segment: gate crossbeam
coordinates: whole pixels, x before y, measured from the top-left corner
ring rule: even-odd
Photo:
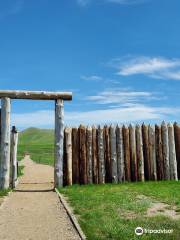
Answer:
[[[0,98],[7,97],[13,99],[23,99],[40,100],[55,100],[59,99],[64,100],[72,100],[72,92],[57,92],[39,91],[28,91],[10,90],[0,90]]]

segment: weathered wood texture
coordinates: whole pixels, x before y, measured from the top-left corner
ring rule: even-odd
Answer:
[[[65,151],[67,162],[67,185],[72,185],[72,129],[70,128],[65,128],[64,134],[66,139],[66,153]]]
[[[127,181],[131,181],[131,172],[130,157],[130,151],[129,136],[129,130],[127,126],[123,126],[123,134],[124,150],[124,155],[125,171],[125,180]]]
[[[164,173],[164,178],[165,180],[169,180],[170,179],[169,162],[169,148],[168,133],[168,129],[167,124],[163,121],[162,125],[161,125],[162,141],[162,149],[163,157]]]
[[[10,180],[12,188],[15,188],[16,187],[17,177],[17,155],[18,139],[18,134],[17,130],[15,126],[12,127],[11,136],[11,149],[10,164],[11,162],[10,172],[11,180]]]
[[[144,162],[143,147],[142,134],[141,127],[140,125],[136,125],[136,143],[137,159],[137,164],[138,180],[140,181],[144,181]]]
[[[67,155],[66,152],[67,154],[66,145],[67,147],[66,142],[66,136],[64,132],[63,150],[64,154],[63,155],[63,186],[66,186],[67,184]],[[64,130],[65,132],[65,129]]]
[[[79,139],[78,128],[72,128],[72,153],[73,159],[72,157],[73,161],[72,166],[73,170],[72,168],[73,176],[73,182],[74,184],[78,184],[79,182]]]
[[[153,180],[157,180],[157,172],[156,168],[157,170],[156,163],[156,157],[155,140],[155,127],[151,125],[150,124],[148,130],[149,146],[149,160],[151,168],[150,169],[150,179]]]
[[[87,182],[91,184],[93,183],[93,178],[92,163],[92,128],[89,126],[87,129],[86,133],[87,141],[86,139],[87,143]],[[104,154],[104,150],[103,148],[103,152]]]
[[[55,155],[54,174],[54,183],[55,187],[62,187],[63,185],[63,145],[64,139],[63,141],[64,135],[64,109],[63,100],[58,99],[58,100],[55,101]]]
[[[105,180],[107,183],[110,182],[108,183],[112,182],[111,164],[110,150],[110,146],[109,131],[109,127],[106,125],[104,128],[104,153],[105,163],[106,175]]]
[[[116,146],[116,127],[114,126],[110,126],[110,150],[111,166],[111,171],[112,181],[113,183],[117,183],[118,182],[117,169],[117,161]]]
[[[92,131],[92,161],[93,165],[92,163],[93,169],[93,182],[97,184],[98,182],[98,164],[97,149],[97,130],[95,126],[93,126]]]
[[[81,184],[86,184],[97,183],[102,184],[107,182],[119,183],[125,181],[163,180],[169,180],[167,179],[177,180],[178,174],[177,160],[180,154],[178,151],[180,146],[179,127],[176,123],[174,129],[172,124],[167,125],[164,121],[161,125],[144,125],[114,126],[107,126],[91,127],[81,126],[78,128],[66,128],[64,131],[64,185],[71,185],[72,183]]]
[[[72,93],[70,92],[56,92],[38,91],[29,91],[11,90],[0,90],[0,98],[2,98],[7,97],[13,99],[24,99],[41,100],[59,100],[57,99],[66,100],[72,100]]]
[[[163,180],[164,178],[164,173],[163,169],[164,169],[163,165],[163,161],[162,144],[161,127],[157,125],[155,125],[155,133],[156,149],[156,156],[157,172],[157,179],[159,180]]]
[[[138,177],[137,176],[137,165],[136,150],[136,142],[135,127],[131,125],[129,126],[129,130],[130,146],[130,152],[131,168],[131,180],[133,181],[137,181]]]
[[[143,146],[144,162],[144,168],[145,176],[145,180],[150,180],[151,178],[151,169],[149,155],[149,141],[148,126],[144,124],[142,126],[142,132],[143,142]]]
[[[123,139],[122,128],[118,126],[116,128],[116,145],[117,161],[117,170],[118,182],[123,182],[125,180],[125,176],[124,161],[124,150]]]
[[[180,179],[180,125],[178,123],[174,123],[174,129],[175,141],[176,153],[177,167],[178,175],[178,179]]]
[[[8,189],[10,185],[10,134],[11,136],[10,129],[10,112],[11,106],[10,99],[6,97],[1,99],[1,150],[0,169],[0,189]]]
[[[103,128],[100,126],[99,125],[97,132],[98,130],[98,154],[99,172],[98,176],[99,182],[100,184],[105,183],[105,169],[104,154],[104,143],[103,132]]]
[[[80,145],[79,143],[80,147],[80,158],[79,156],[80,165],[79,163],[80,169],[80,184],[87,184],[87,166],[86,149],[86,130],[85,126],[81,125],[79,128],[79,133]]]
[[[174,129],[172,124],[168,124],[168,129],[169,145],[169,157],[170,173],[170,179],[173,180],[178,180],[177,171],[177,166],[176,155],[175,148],[174,133]]]

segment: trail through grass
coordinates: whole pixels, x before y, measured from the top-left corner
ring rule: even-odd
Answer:
[[[54,131],[50,129],[49,129],[48,129],[28,128],[20,133],[19,135],[18,154],[18,160],[24,159],[23,158],[25,154],[26,153],[30,154],[31,158],[32,159],[37,162],[40,163],[44,164],[53,165],[54,161]]]

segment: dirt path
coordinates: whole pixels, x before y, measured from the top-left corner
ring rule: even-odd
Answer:
[[[0,207],[0,240],[74,240],[79,239],[79,237],[68,217],[55,192],[52,191],[53,185],[53,168],[49,166],[37,164],[32,161],[27,157],[21,162],[25,167],[24,172],[24,176],[20,177],[20,181],[16,189],[16,192],[12,192],[6,199]]]

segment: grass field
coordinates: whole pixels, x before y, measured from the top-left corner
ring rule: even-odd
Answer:
[[[169,210],[176,206],[176,212],[180,212],[180,187],[179,182],[164,182],[128,183],[115,185],[113,184],[98,185],[78,186],[77,185],[60,189],[59,191],[68,197],[69,202],[78,218],[81,226],[84,232],[89,240],[122,240],[145,239],[152,240],[157,239],[164,240],[168,239],[179,240],[180,232],[180,220],[174,220],[167,216],[162,216],[160,210],[158,216],[154,216],[152,217],[146,216],[147,209],[154,203],[159,202],[168,204]],[[169,234],[144,234],[141,236],[135,236],[134,229],[139,226],[148,229],[173,229],[173,233]]]
[[[21,132],[20,132],[19,136],[18,153],[18,160],[22,159],[25,153],[29,153],[31,155],[31,159],[39,163],[51,165],[53,165],[54,161],[54,131],[50,129],[29,128],[25,130]]]

